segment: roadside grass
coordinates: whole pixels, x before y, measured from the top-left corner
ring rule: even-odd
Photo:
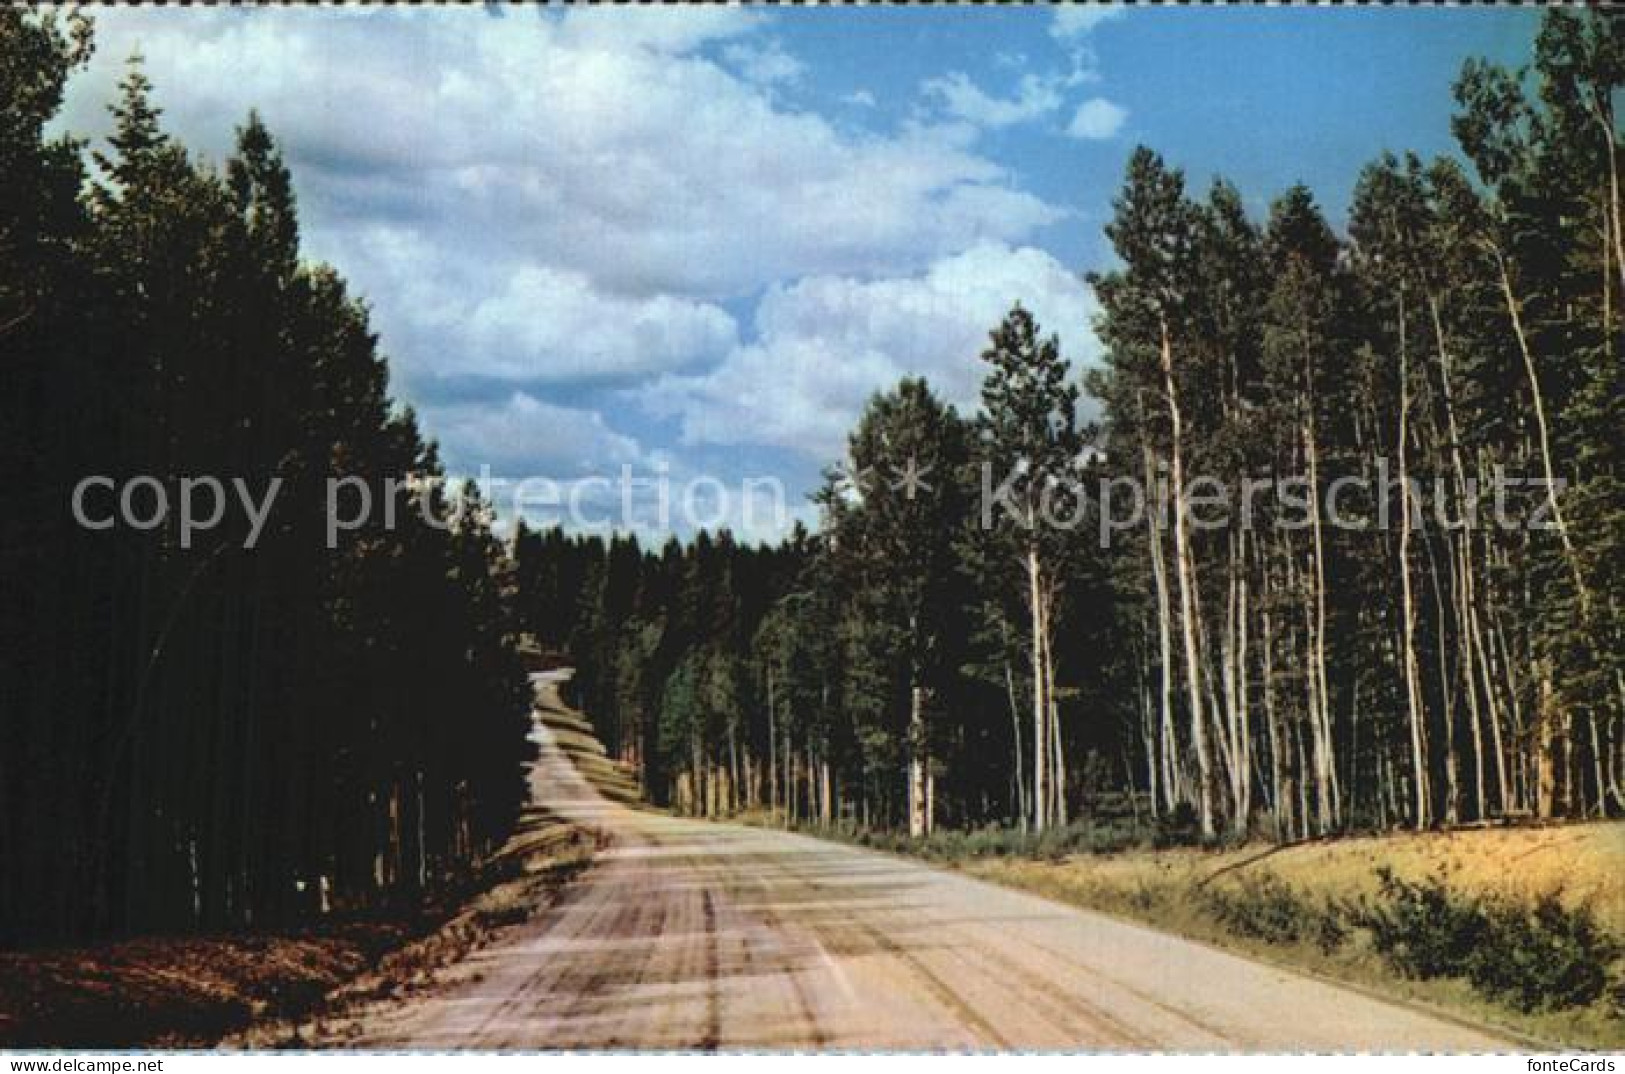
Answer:
[[[1613,1050],[1625,1047],[1625,822],[1359,836],[1280,847],[1156,847],[1167,838],[1124,821],[1083,822],[1037,835],[1007,828],[937,833],[923,840],[846,825],[798,827],[798,831],[934,861],[970,875],[1172,932],[1544,1044]],[[746,818],[767,825],[774,818]]]
[[[258,1019],[241,1032],[225,1038],[218,1046],[226,1048],[275,1049],[346,1046],[356,1038],[366,1014],[437,987],[443,970],[498,939],[507,930],[523,924],[552,903],[564,886],[591,864],[601,840],[593,833],[561,825],[544,850],[534,847],[506,857],[508,878],[480,893],[431,932],[385,955],[367,970],[350,978],[292,1017]]]

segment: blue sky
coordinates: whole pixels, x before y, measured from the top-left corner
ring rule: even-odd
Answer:
[[[1449,153],[1450,82],[1469,55],[1526,63],[1539,13],[1523,9],[1057,8],[1040,7],[707,9],[118,9],[97,13],[99,52],[71,89],[62,126],[98,137],[126,56],[142,50],[170,128],[208,159],[220,160],[247,109],[258,108],[282,143],[295,177],[309,254],[335,263],[371,304],[400,398],[416,407],[452,470],[575,481],[627,467],[672,478],[776,476],[797,510],[869,395],[906,374],[924,374],[961,407],[974,405],[981,341],[1006,307],[1021,299],[1081,366],[1098,354],[1088,326],[1095,307],[1080,274],[1110,264],[1102,230],[1128,154],[1140,142],[1156,148],[1202,189],[1216,173],[1235,181],[1257,215],[1290,183],[1309,183],[1334,221],[1341,221],[1359,168],[1385,149]],[[772,535],[736,503],[724,520],[751,537]]]

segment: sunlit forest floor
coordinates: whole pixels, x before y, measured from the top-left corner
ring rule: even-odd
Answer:
[[[923,841],[851,825],[795,824],[806,833],[919,857],[979,878],[1151,926],[1333,980],[1547,1047],[1625,1048],[1625,820],[1354,836],[1275,846],[1256,842],[1214,849],[1158,845],[1152,832],[1116,816],[1080,820],[1038,835],[1009,828],[939,829]],[[747,823],[778,826],[783,818],[759,812],[743,818]]]
[[[1392,834],[1356,837],[1271,848],[1253,846],[1215,851],[1181,848],[1070,856],[1059,862],[1006,860],[967,862],[965,867],[998,879],[1008,864],[1025,883],[1035,877],[1104,905],[1114,898],[1133,899],[1142,888],[1168,885],[1183,887],[1234,880],[1266,870],[1308,895],[1353,899],[1377,895],[1378,869],[1385,866],[1404,879],[1421,880],[1443,872],[1455,887],[1478,893],[1494,893],[1530,900],[1557,889],[1568,904],[1591,903],[1604,926],[1625,937],[1625,820],[1551,827]]]
[[[953,864],[972,875],[1149,924],[1353,984],[1550,1043],[1609,1048],[1625,1047],[1625,980],[1620,956],[1625,940],[1625,822],[1614,821],[1539,828],[1396,834],[1353,838],[1268,850],[1252,847],[1218,851],[1188,849],[1136,850],[1044,860],[1015,856],[965,858]],[[1482,901],[1517,908],[1531,920],[1540,919],[1539,900],[1553,892],[1561,906],[1577,917],[1545,915],[1554,925],[1484,952],[1513,971],[1529,962],[1537,995],[1524,999],[1514,992],[1493,994],[1453,971],[1452,959],[1464,966],[1474,952],[1453,949],[1450,937],[1439,941],[1442,970],[1420,980],[1418,970],[1399,971],[1360,922],[1371,912],[1385,913],[1418,947],[1434,927],[1464,930],[1455,919],[1463,906]],[[1600,961],[1606,983],[1599,998],[1554,1010],[1551,992],[1570,986]],[[1412,886],[1411,918],[1398,914],[1380,878],[1383,869]],[[1589,938],[1573,923],[1589,916],[1604,934]],[[1476,944],[1493,945],[1493,938],[1483,935]]]

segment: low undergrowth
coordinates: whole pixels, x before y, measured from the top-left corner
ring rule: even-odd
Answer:
[[[923,838],[913,839],[904,831],[868,827],[844,819],[828,825],[801,821],[792,826],[798,831],[855,845],[947,863],[983,858],[1015,858],[1058,861],[1080,854],[1101,855],[1160,845],[1157,830],[1125,818],[1120,820],[1083,820],[1037,832],[1017,826],[989,825],[968,829],[939,828]],[[783,819],[749,814],[740,820],[764,826],[780,826]]]
[[[1406,977],[1423,980],[1445,977],[1465,978],[1481,995],[1524,1012],[1571,1009],[1605,1001],[1625,1018],[1625,985],[1616,983],[1616,967],[1622,951],[1619,941],[1602,929],[1590,904],[1565,905],[1559,891],[1547,891],[1528,904],[1504,896],[1467,894],[1453,889],[1443,875],[1410,882],[1384,869],[1380,874],[1381,900],[1364,900],[1350,912],[1352,920],[1369,931],[1373,947],[1391,968]]]
[[[922,840],[848,824],[804,829],[812,834],[942,863],[977,876],[1120,916],[1450,1012],[1536,1040],[1573,1046],[1615,1048],[1625,1046],[1625,952],[1616,905],[1604,917],[1600,903],[1615,896],[1614,886],[1596,887],[1613,869],[1607,861],[1551,858],[1579,838],[1604,835],[1603,845],[1617,852],[1619,829],[1548,835],[1553,851],[1536,856],[1544,844],[1528,833],[1484,832],[1336,840],[1310,848],[1193,848],[1177,818],[1154,827],[1123,821],[1083,821],[1037,834],[1006,828],[938,832]],[[1525,876],[1538,872],[1543,887],[1491,885],[1486,874]],[[1503,870],[1489,867],[1498,856],[1509,862]]]
[[[307,1045],[310,1023],[359,1003],[387,998],[426,984],[436,969],[484,942],[499,929],[526,919],[549,890],[555,889],[591,859],[592,841],[580,835],[544,857],[502,859],[476,881],[397,912],[322,923],[283,932],[138,937],[93,945],[0,952],[0,1048],[279,1047]]]

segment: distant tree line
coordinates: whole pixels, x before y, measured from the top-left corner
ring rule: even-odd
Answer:
[[[264,125],[250,115],[222,168],[202,163],[165,132],[138,63],[124,80],[109,148],[90,159],[82,142],[45,135],[69,77],[93,46],[86,19],[8,9],[0,15],[0,446],[12,498],[0,522],[0,942],[123,931],[256,927],[417,899],[425,890],[465,875],[506,836],[522,798],[529,695],[515,647],[505,558],[476,497],[444,492],[435,449],[388,396],[386,367],[363,307],[333,269],[303,261],[290,175]],[[235,512],[184,548],[172,517],[152,529],[85,530],[70,515],[70,492],[83,476],[245,479],[257,492],[283,482],[256,547],[244,548],[246,522]],[[330,552],[324,540],[327,480],[402,478],[393,529],[381,509]]]
[[[742,548],[725,535],[644,551],[633,541],[523,533],[516,558],[527,609],[579,608],[552,636],[578,663],[580,696],[609,741],[641,766],[654,797],[706,815],[754,807],[926,831],[936,822],[1054,825],[1112,802],[1187,826],[1195,837],[1258,833],[1283,840],[1357,829],[1625,811],[1625,488],[1621,483],[1625,217],[1615,105],[1625,74],[1625,41],[1618,21],[1561,8],[1546,13],[1527,72],[1469,61],[1457,82],[1454,128],[1465,161],[1385,155],[1363,171],[1341,236],[1304,187],[1290,189],[1257,221],[1222,179],[1199,199],[1155,152],[1134,153],[1108,229],[1118,265],[1093,276],[1106,361],[1086,378],[1103,427],[1083,427],[1079,389],[1054,340],[1020,306],[991,334],[978,413],[962,417],[914,379],[874,398],[849,438],[847,458],[819,495],[824,525],[775,549]],[[1284,493],[1260,495],[1251,524],[1208,525],[1190,494],[1198,476],[1232,490],[1296,481],[1313,504],[1357,478],[1334,527],[1318,508],[1293,525]],[[1100,547],[1100,503],[1066,490],[1132,479],[1148,492],[1145,523]],[[1498,473],[1537,480],[1510,493],[1501,527],[1489,503]],[[998,485],[1001,511],[983,526],[984,463]]]

